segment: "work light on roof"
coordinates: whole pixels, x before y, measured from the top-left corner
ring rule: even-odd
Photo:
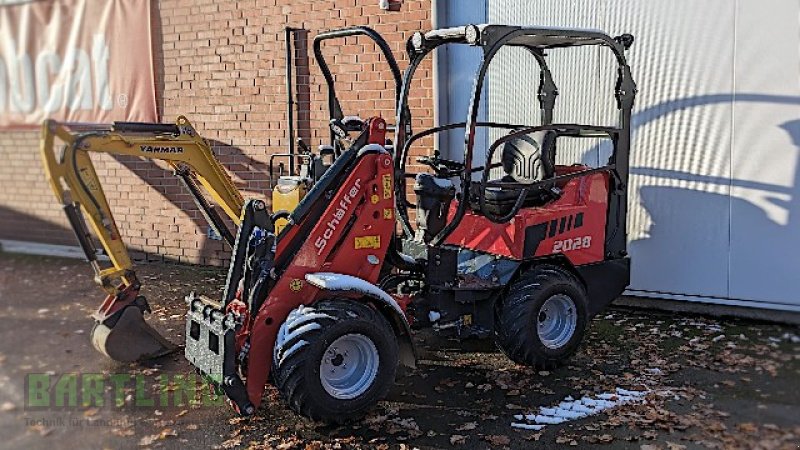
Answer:
[[[422,48],[424,40],[424,37],[422,33],[418,31],[413,34],[412,37],[411,43],[415,50],[420,51]]]
[[[480,34],[479,28],[475,25],[467,25],[465,32],[465,38],[468,43],[472,45],[476,45],[479,42]]]

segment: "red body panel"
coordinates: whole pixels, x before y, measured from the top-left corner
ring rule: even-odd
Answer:
[[[247,366],[247,390],[250,401],[257,407],[260,402],[272,363],[274,342],[279,328],[291,311],[301,304],[312,304],[326,294],[305,281],[305,274],[313,272],[333,272],[360,277],[371,283],[376,284],[395,226],[393,187],[393,160],[388,153],[369,153],[360,158],[342,186],[338,189],[318,222],[283,274],[277,281],[268,298],[255,317],[250,320],[244,332],[250,335],[250,359]],[[292,227],[277,245],[277,254],[287,251],[287,244],[298,231],[299,227]]]
[[[499,224],[492,222],[485,217],[468,210],[460,224],[444,243],[519,260],[562,253],[575,265],[587,264],[603,260],[609,177],[608,173],[596,173],[591,175],[571,179],[562,186],[563,194],[559,199],[542,207],[524,208],[509,223]],[[526,230],[538,226],[543,237],[533,253],[529,247],[526,255]],[[558,167],[558,175],[586,169],[586,167]],[[453,202],[450,213],[452,217],[457,207],[457,202]]]

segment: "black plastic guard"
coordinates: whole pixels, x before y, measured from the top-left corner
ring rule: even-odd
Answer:
[[[576,266],[576,270],[583,279],[587,287],[588,295],[590,302],[588,306],[589,318],[593,317],[603,310],[613,301],[622,294],[630,282],[630,258],[624,257],[625,258],[613,259],[591,264]]]

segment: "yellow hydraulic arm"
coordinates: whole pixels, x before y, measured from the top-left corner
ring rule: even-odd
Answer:
[[[197,183],[203,186],[210,196],[238,226],[244,200],[225,170],[215,158],[207,141],[200,136],[186,118],[181,115],[174,125],[121,122],[109,125],[59,123],[50,119],[43,124],[41,150],[47,177],[56,196],[62,204],[84,252],[95,270],[95,279],[110,296],[118,296],[126,288],[138,285],[126,247],[122,240],[105,195],[89,155],[91,152],[135,156],[166,161],[187,187],[211,226],[232,246],[233,237],[214,208],[200,191]],[[112,267],[102,269],[97,261],[94,246],[85,226],[81,209],[85,215],[111,261]],[[55,147],[58,140],[65,145],[63,152],[57,156]]]

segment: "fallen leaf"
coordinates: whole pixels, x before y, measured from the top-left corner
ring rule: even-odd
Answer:
[[[224,449],[230,449],[238,446],[241,445],[242,439],[241,437],[235,437],[224,441],[219,445]]]
[[[737,425],[738,430],[745,433],[751,434],[756,432],[757,428],[755,424],[750,422],[744,422],[746,423],[741,423]]]
[[[666,441],[667,447],[668,450],[685,450],[687,447],[684,445],[679,444],[668,441]]]
[[[50,434],[53,430],[49,428],[47,428],[40,424],[36,424],[29,427],[29,430],[38,432],[40,436],[46,436]]]
[[[466,431],[473,430],[477,428],[477,422],[468,422],[463,424],[456,428],[456,431]]]
[[[609,443],[613,441],[614,439],[612,435],[608,434],[604,434],[597,437],[598,438],[598,442],[603,443]]]
[[[510,444],[510,438],[505,435],[487,435],[482,438],[491,444],[491,445],[496,446],[505,446]]]
[[[149,435],[141,438],[138,444],[140,446],[149,446],[151,445],[158,439],[159,435]]]
[[[7,412],[13,411],[16,409],[16,405],[10,402],[4,402],[0,407],[0,411]]]
[[[129,437],[134,435],[135,433],[133,429],[131,428],[115,428],[113,429],[112,430],[112,434],[122,437]]]
[[[177,431],[171,428],[165,428],[164,431],[163,429],[159,435],[159,439],[164,439],[168,437],[174,437],[178,435]]]
[[[538,433],[532,434],[524,438],[527,440],[532,441],[539,441],[543,434],[544,433],[540,432]]]
[[[457,435],[451,435],[450,440],[451,445],[462,445],[466,443],[467,436],[466,438],[466,436],[455,434]]]

